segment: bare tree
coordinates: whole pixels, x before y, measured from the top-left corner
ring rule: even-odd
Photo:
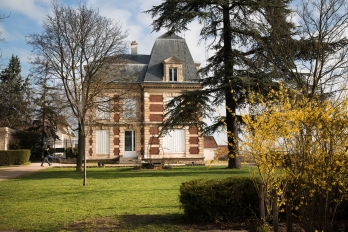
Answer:
[[[279,65],[281,70],[286,70],[287,74],[286,76],[292,85],[294,87],[301,90],[305,96],[310,98],[334,96],[339,91],[344,90],[347,81],[348,67],[348,3],[344,0],[301,0],[295,12],[295,19],[298,19],[296,35],[291,40],[285,41],[275,50],[272,51],[278,55],[274,57],[281,57],[275,64]]]
[[[47,66],[50,77],[58,79],[64,88],[67,100],[78,123],[78,153],[76,171],[82,171],[82,158],[85,157],[85,143],[86,131],[85,124],[87,112],[94,106],[95,97],[100,94],[106,82],[117,66],[113,65],[119,54],[125,53],[126,47],[126,41],[127,33],[122,31],[120,23],[106,18],[99,15],[99,11],[94,9],[89,8],[81,3],[76,10],[53,1],[52,5],[53,15],[47,15],[43,22],[43,34],[30,34],[28,37],[28,43],[33,46],[33,55],[30,60],[38,72],[43,72]]]
[[[310,48],[307,46],[304,58],[298,66],[300,70],[297,72],[308,72],[308,75],[304,75],[304,80],[297,79],[298,84],[310,95],[317,93],[326,94],[340,88],[340,84],[346,84],[347,78],[341,78],[347,76],[348,72],[348,41],[347,36],[348,30],[348,3],[344,0],[321,0],[317,1],[309,0],[303,0],[298,8],[297,13],[301,17],[300,26],[301,24],[300,35],[302,41],[309,41]]]
[[[1,14],[3,15],[0,15],[0,22],[1,22],[5,19],[10,17],[10,15],[4,16],[6,15]],[[1,37],[3,33],[3,31],[0,31],[0,42],[4,42],[4,38]],[[2,61],[2,54],[0,51],[0,61]]]

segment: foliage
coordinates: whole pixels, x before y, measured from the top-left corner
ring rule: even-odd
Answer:
[[[7,150],[5,151],[0,151],[0,166],[9,165],[17,165],[24,164],[28,162],[30,157],[30,150]]]
[[[28,100],[29,89],[28,84],[28,78],[23,78],[20,73],[21,73],[21,67],[19,57],[12,55],[8,65],[5,69],[1,71],[0,78],[0,108],[2,109],[0,112],[0,126],[5,127],[9,127],[13,129],[20,129],[25,127],[28,121],[30,113],[29,109],[30,103]]]
[[[57,91],[58,89],[49,85],[49,81],[47,75],[35,77],[38,79],[35,91],[35,98],[32,100],[36,107],[33,113],[35,119],[31,125],[27,130],[34,133],[37,132],[41,134],[40,138],[40,142],[44,145],[50,144],[53,140],[59,139],[57,132],[60,129],[68,127],[67,119],[65,115],[64,116],[64,111],[68,106],[62,102],[61,99],[57,98],[56,95],[60,95],[62,91]]]
[[[214,158],[210,161],[209,166],[210,168],[211,166],[211,165],[217,161],[227,161],[228,159],[228,151],[227,147],[218,147],[216,151],[214,153]]]
[[[125,38],[128,35],[121,30],[121,24],[110,19],[100,16],[98,10],[92,9],[81,3],[76,9],[69,6],[65,6],[53,1],[52,4],[52,14],[46,16],[43,22],[43,34],[30,34],[28,37],[28,43],[33,46],[33,55],[30,60],[34,67],[33,72],[41,75],[47,73],[47,77],[57,80],[64,90],[67,101],[77,122],[78,126],[79,153],[77,159],[77,163],[76,170],[82,171],[82,159],[85,154],[85,137],[87,133],[85,130],[86,115],[88,111],[93,109],[95,98],[101,92],[104,87],[106,78],[110,77],[110,74],[116,72],[112,67],[113,61],[118,59],[118,55],[124,53],[126,46]]]
[[[42,146],[42,144],[40,144],[40,133],[36,132],[24,131],[16,131],[14,135],[13,134],[13,138],[11,141],[10,148],[12,145],[12,149],[28,149],[33,150],[38,146]]]
[[[257,192],[254,185],[254,180],[250,178],[241,178],[232,177],[220,180],[206,180],[202,179],[189,181],[181,184],[180,189],[180,200],[186,216],[192,220],[213,222],[220,221],[229,222],[246,221],[256,219],[258,214],[258,205],[259,200]]]
[[[262,225],[257,228],[257,232],[270,232],[271,230],[268,224],[264,224]]]
[[[236,159],[238,152],[238,123],[240,118],[237,114],[237,108],[244,105],[248,91],[257,90],[266,94],[270,89],[277,88],[277,82],[273,81],[282,77],[281,71],[271,64],[281,58],[269,57],[277,55],[269,52],[270,48],[291,35],[292,24],[287,22],[286,18],[290,12],[287,8],[289,0],[252,1],[190,0],[180,0],[170,1],[169,0],[145,12],[151,14],[154,19],[152,24],[155,31],[166,28],[169,34],[185,31],[190,23],[197,20],[201,28],[200,33],[202,40],[211,41],[206,50],[214,50],[214,55],[208,58],[208,65],[200,70],[202,90],[192,92],[186,92],[169,102],[168,108],[173,110],[166,115],[167,117],[162,126],[164,131],[175,126],[194,126],[199,128],[202,133],[207,134],[227,129],[230,133],[227,139],[230,157],[228,167],[233,168],[240,167]],[[222,104],[226,106],[226,117],[213,118],[215,107]],[[208,126],[198,118],[212,118],[213,125]],[[175,104],[176,108],[171,108],[171,104]]]
[[[256,104],[251,100],[250,114],[243,117],[245,124],[245,140],[243,145],[245,152],[249,154],[257,165],[262,182],[266,187],[270,203],[270,188],[277,188],[280,195],[284,193],[284,188],[288,187],[292,195],[292,207],[297,213],[303,227],[307,231],[332,231],[337,207],[348,195],[347,189],[348,167],[347,135],[348,116],[346,111],[348,106],[348,97],[342,97],[338,99],[320,100],[309,99],[295,91],[282,89],[278,92],[273,92],[270,97],[272,101],[267,101],[256,95],[253,99],[258,98],[260,103]]]

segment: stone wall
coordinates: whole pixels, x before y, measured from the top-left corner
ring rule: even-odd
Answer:
[[[16,131],[7,127],[0,127],[0,150],[8,150],[9,148],[10,141],[12,137],[12,134]]]

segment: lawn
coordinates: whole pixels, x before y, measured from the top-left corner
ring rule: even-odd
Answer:
[[[182,217],[183,213],[178,200],[180,183],[199,178],[209,179],[216,178],[222,178],[240,175],[251,175],[251,170],[247,167],[238,170],[228,169],[224,166],[213,166],[209,169],[203,166],[186,166],[162,170],[135,170],[131,168],[90,168],[87,172],[87,186],[83,186],[83,173],[78,173],[72,168],[55,168],[47,169],[29,176],[0,182],[0,231],[8,230],[21,231],[189,231],[195,225],[183,225]]]

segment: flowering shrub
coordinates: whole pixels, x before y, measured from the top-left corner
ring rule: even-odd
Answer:
[[[291,203],[298,216],[303,227],[307,231],[332,231],[334,223],[334,217],[338,206],[347,195],[348,159],[347,145],[348,137],[348,99],[346,98],[324,100],[320,99],[308,99],[293,91],[287,91],[281,88],[279,92],[272,92],[268,99],[274,99],[266,102],[255,94],[250,102],[252,106],[248,115],[244,115],[245,131],[243,149],[258,166],[259,174],[267,192],[266,205],[269,213],[271,207],[269,195],[271,188],[277,188],[280,196],[280,204],[284,204],[283,192],[286,187],[291,191]],[[260,103],[255,104],[256,97]]]

